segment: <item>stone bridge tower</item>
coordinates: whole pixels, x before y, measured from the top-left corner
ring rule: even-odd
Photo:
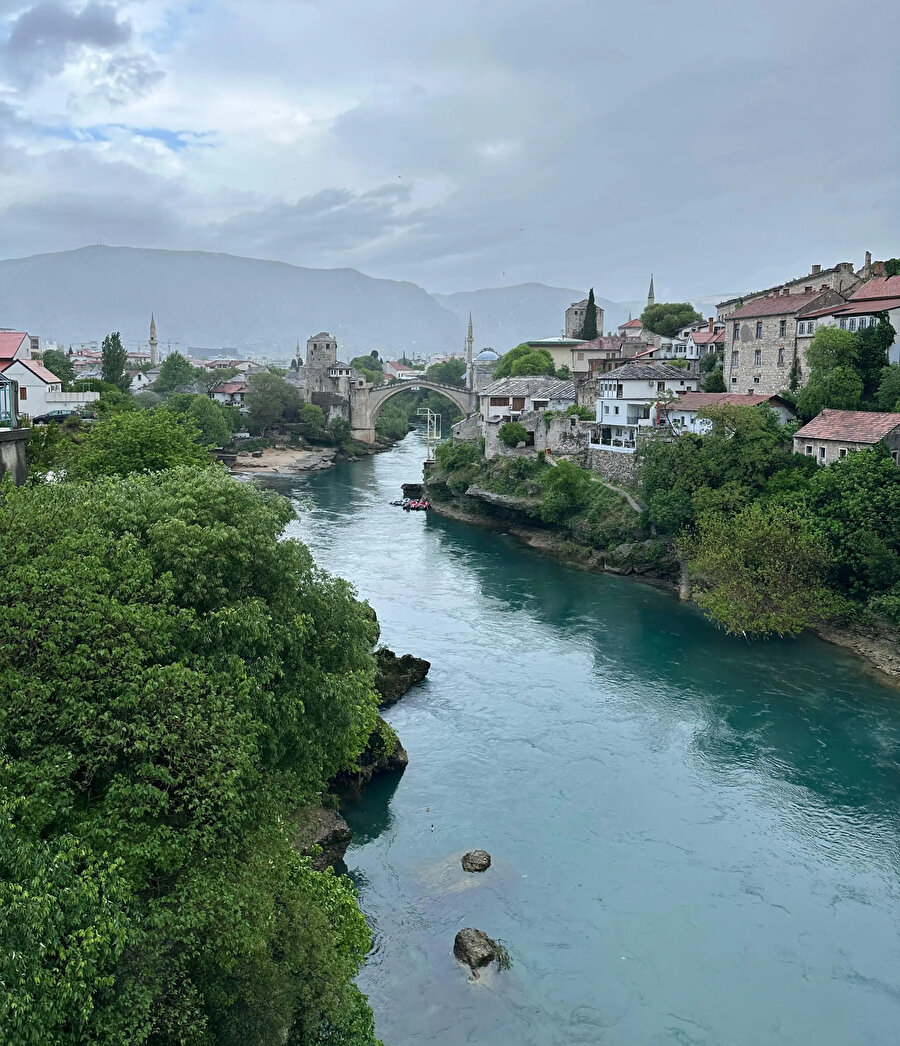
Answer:
[[[309,398],[315,393],[333,392],[333,385],[328,373],[337,361],[337,340],[326,332],[321,332],[309,338],[307,342],[306,363],[304,368],[306,391]]]

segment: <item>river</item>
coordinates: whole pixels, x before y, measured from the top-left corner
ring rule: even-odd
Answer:
[[[376,936],[374,950],[358,981],[371,1001],[385,1046],[567,1046],[575,1043],[840,1046],[900,1041],[900,838],[900,690],[882,684],[861,662],[814,638],[753,644],[726,637],[668,593],[633,580],[572,571],[501,536],[436,516],[390,507],[402,482],[420,479],[424,444],[415,433],[390,453],[305,476],[266,483],[293,498],[301,516],[289,532],[307,542],[320,565],[351,580],[377,610],[385,644],[432,661],[430,678],[386,714],[411,756],[401,780],[376,784],[346,814],[355,838],[345,858]],[[452,956],[453,935],[463,926],[477,926],[508,945],[513,967],[472,981]],[[494,864],[483,876],[462,873],[458,855],[476,846],[492,853]]]

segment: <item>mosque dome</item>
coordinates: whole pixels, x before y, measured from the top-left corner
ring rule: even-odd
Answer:
[[[490,349],[483,349],[477,356],[474,362],[494,362],[500,359],[500,355]]]

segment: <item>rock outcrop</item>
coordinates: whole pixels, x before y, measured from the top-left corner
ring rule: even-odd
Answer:
[[[424,680],[431,666],[429,661],[407,654],[399,657],[392,651],[386,648],[375,650],[376,668],[375,688],[380,696],[379,706],[384,709],[395,703],[415,685]]]
[[[377,722],[365,749],[356,760],[356,765],[340,772],[330,781],[330,786],[333,791],[345,798],[353,798],[358,796],[363,788],[375,775],[402,772],[408,764],[408,755],[392,728],[379,716]]]
[[[307,855],[321,847],[321,852],[313,853],[312,866],[316,871],[321,871],[342,861],[351,840],[351,832],[346,822],[336,809],[323,806],[312,806],[302,808],[296,812],[297,824],[297,832],[294,841],[295,848]]]
[[[499,945],[484,932],[475,928],[464,928],[457,933],[454,943],[453,951],[456,958],[467,965],[474,971],[491,963],[494,959],[499,957],[500,951]]]
[[[480,849],[476,849],[463,855],[461,862],[463,869],[468,872],[482,872],[488,869],[491,864],[491,856],[487,851]]]

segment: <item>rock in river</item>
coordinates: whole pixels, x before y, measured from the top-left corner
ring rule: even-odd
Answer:
[[[386,648],[381,648],[375,651],[376,667],[375,689],[380,696],[380,707],[384,708],[396,703],[411,687],[424,680],[431,666],[429,661],[407,654],[398,658],[394,652]]]
[[[487,965],[499,956],[499,947],[497,943],[481,930],[473,928],[464,928],[457,933],[454,943],[454,954],[458,960],[466,964],[474,970]]]
[[[379,716],[375,728],[369,738],[366,748],[353,765],[339,772],[330,782],[331,789],[344,798],[353,798],[358,797],[363,787],[376,775],[402,772],[408,764],[408,755],[392,728]]]
[[[316,871],[321,871],[330,866],[335,866],[342,860],[351,840],[351,834],[347,823],[334,808],[322,806],[308,806],[295,811],[297,831],[293,845],[305,855],[321,848],[321,852],[316,852],[312,859],[312,866]]]
[[[462,856],[461,861],[463,869],[468,872],[482,872],[488,869],[491,864],[491,855],[486,851],[481,849],[477,849],[466,853]]]

